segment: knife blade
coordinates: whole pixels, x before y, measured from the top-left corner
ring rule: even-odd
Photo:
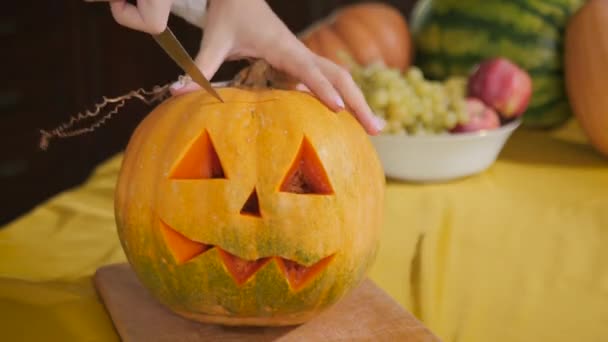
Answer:
[[[185,49],[177,39],[168,26],[167,26],[165,30],[159,34],[156,35],[152,35],[155,40],[176,63],[182,69],[196,82],[204,89],[221,102],[224,102],[220,95],[216,91],[202,73]]]

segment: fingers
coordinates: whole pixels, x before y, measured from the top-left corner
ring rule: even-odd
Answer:
[[[302,83],[298,83],[295,87],[295,89],[299,91],[311,93],[310,89],[304,84]]]
[[[214,35],[209,32],[204,37],[201,47],[194,60],[196,64],[208,80],[211,80],[228,55],[232,45],[229,41],[222,39],[228,39],[227,37],[223,38],[224,35]]]
[[[306,71],[301,75],[295,75],[301,79],[305,86],[330,108],[335,111],[345,110],[345,104],[342,98],[328,79],[323,74],[317,65],[312,65],[312,66],[299,72]]]
[[[272,66],[289,74],[293,77],[301,81],[302,85],[298,86],[303,90],[306,89],[313,93],[330,108],[335,111],[343,110],[345,105],[343,100],[329,80],[326,78],[317,64],[311,52],[303,48],[284,48],[284,51],[268,55],[267,60]]]
[[[211,80],[228,55],[232,45],[229,42],[229,36],[220,32],[215,33],[211,32],[207,32],[203,37],[201,47],[194,60],[199,69],[208,80]],[[174,96],[194,91],[201,89],[200,85],[193,81],[188,77],[182,78],[170,86],[170,92]]]
[[[330,81],[344,99],[348,107],[352,110],[354,115],[366,130],[369,134],[378,134],[386,124],[384,120],[376,116],[368,105],[362,92],[352,78],[350,74],[347,70],[328,60],[315,54],[315,58],[322,72]]]
[[[170,12],[172,1],[162,0],[139,0],[136,6],[128,3],[124,0],[112,0],[110,4],[111,11],[114,18],[119,24],[129,28],[153,34],[157,34],[165,30]]]
[[[192,81],[190,77],[186,76],[182,76],[168,88],[172,96],[176,96],[180,95],[201,89],[200,85]]]
[[[280,54],[281,59],[268,61],[277,68],[283,70],[303,82],[295,89],[313,93],[330,108],[335,111],[343,110],[347,105],[368,134],[379,134],[386,124],[384,120],[376,116],[368,105],[362,92],[356,84],[347,70],[328,60],[313,53],[306,49],[295,48]]]

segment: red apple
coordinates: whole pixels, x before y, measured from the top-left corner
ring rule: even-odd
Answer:
[[[459,124],[452,129],[451,132],[456,133],[473,132],[483,130],[491,130],[500,127],[500,119],[498,114],[491,108],[487,106],[479,99],[469,97],[466,100],[466,105],[469,116],[468,122],[463,124]]]
[[[492,58],[482,62],[470,76],[468,82],[468,96],[479,98],[487,105],[495,109],[500,115],[506,119],[511,119],[521,116],[525,111],[529,103],[532,92],[532,80],[528,73],[524,70],[505,58]]]

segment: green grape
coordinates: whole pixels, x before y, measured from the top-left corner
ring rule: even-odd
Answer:
[[[435,121],[433,122],[439,123],[437,124],[443,125],[444,119],[447,115],[447,109],[443,108],[439,108],[441,109],[435,110],[434,109],[433,114]]]
[[[391,102],[390,102],[387,108],[387,114],[390,119],[394,119],[403,122],[403,120],[407,115],[407,108],[402,106],[399,102],[395,102],[393,101]]]
[[[432,123],[433,117],[433,112],[431,111],[424,111],[426,112],[422,113],[421,120],[422,118],[422,123],[426,125],[430,125]]]
[[[421,83],[416,83],[414,86],[415,91],[418,96],[423,97],[425,98],[431,94],[431,86],[427,83],[419,82]]]
[[[429,96],[442,96],[443,98],[443,89],[444,91],[442,84],[436,81],[429,81],[431,82],[427,82],[429,90],[430,91]]]
[[[370,80],[373,85],[374,83],[374,86],[384,86],[388,84],[393,81],[394,77],[393,73],[387,70],[386,70],[381,69],[376,72],[375,72],[370,76]]]
[[[416,135],[418,127],[416,123],[413,124],[408,126],[405,129],[408,135]]]
[[[401,97],[403,92],[398,88],[394,87],[389,87],[388,90],[389,99],[392,99],[388,101],[390,102],[393,99],[397,99]]]
[[[404,127],[406,128],[412,125],[416,122],[416,117],[413,115],[412,115],[410,111],[407,111],[406,115],[403,117],[402,122]]]
[[[424,80],[424,77],[422,71],[418,68],[414,66],[410,67],[406,73],[406,77],[409,82],[414,83],[420,82]]]
[[[397,129],[396,128],[393,134],[398,135],[406,135],[407,133],[405,129],[405,128],[402,127],[402,126]]]
[[[441,99],[434,98],[432,95],[430,105],[431,103],[431,110],[435,113],[445,112],[447,109],[446,103]]]
[[[469,122],[469,115],[467,111],[461,111],[463,112],[458,112],[457,116],[459,125],[460,124],[465,124]]]
[[[458,113],[466,111],[466,103],[464,99],[465,98],[459,98],[454,100],[453,100],[450,107],[451,109]]]
[[[432,103],[431,99],[427,97],[422,97],[421,100],[422,114],[430,112],[432,112]]]
[[[443,82],[426,80],[420,69],[416,67],[411,67],[403,73],[396,69],[392,69],[380,63],[376,63],[365,66],[356,66],[351,69],[354,81],[360,88],[373,111],[379,116],[387,120],[387,126],[383,132],[387,134],[406,134],[410,135],[445,134],[456,125],[468,121],[465,98],[466,94],[466,77],[451,77]]]
[[[426,135],[427,135],[427,130],[423,124],[419,122],[414,126],[413,127],[413,135],[421,136]]]
[[[387,91],[383,88],[379,88],[370,93],[369,99],[368,101],[371,107],[379,108],[383,108],[384,107],[388,104],[389,100],[389,95]]]
[[[388,120],[386,125],[385,130],[390,133],[394,133],[403,130],[401,123],[397,120]]]
[[[457,125],[458,121],[458,117],[456,113],[450,111],[450,112],[447,113],[444,119],[444,123],[447,128],[450,129],[454,128]]]
[[[420,100],[417,96],[410,96],[409,99],[409,108],[410,106],[412,112],[416,114],[414,115],[419,115],[421,112],[423,108],[422,109],[422,104]]]
[[[466,79],[462,77],[452,77],[448,79],[444,82],[444,86],[448,92],[463,97],[465,96],[466,84]]]

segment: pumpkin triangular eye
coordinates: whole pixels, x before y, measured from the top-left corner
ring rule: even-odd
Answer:
[[[314,148],[305,136],[299,148],[298,153],[282,183],[281,182],[280,192],[288,192],[302,194],[333,194],[333,189],[330,183],[326,172]]]
[[[170,179],[198,179],[221,178],[225,178],[224,170],[214,146],[206,129],[191,145],[174,167],[170,174]]]
[[[182,264],[203,253],[213,246],[211,246],[191,240],[176,231],[164,222],[160,221],[161,232],[169,250],[178,264]]]
[[[261,216],[258,197],[256,189],[254,187],[254,189],[247,199],[240,212],[243,215],[247,215],[259,217]]]

